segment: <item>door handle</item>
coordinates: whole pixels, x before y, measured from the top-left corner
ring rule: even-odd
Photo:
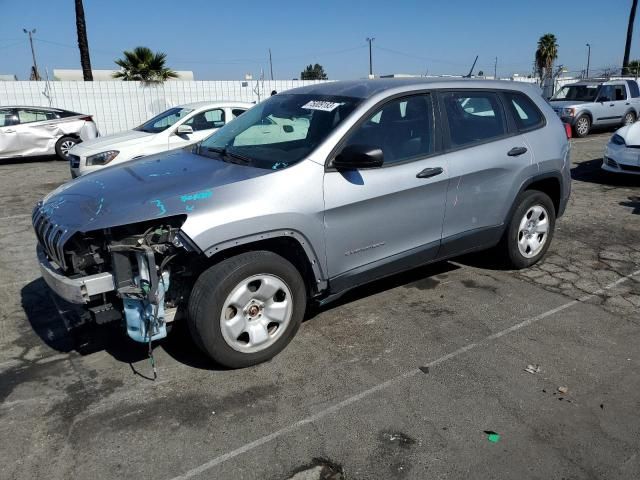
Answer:
[[[631,104],[628,102],[626,102],[625,105],[627,105],[627,106]]]
[[[527,152],[527,148],[525,147],[515,147],[508,151],[507,154],[509,156],[519,156]]]
[[[8,129],[4,130],[4,133],[15,133],[15,130],[11,129]]]
[[[429,167],[431,168],[426,168],[420,172],[416,175],[416,178],[428,178],[436,176],[440,174],[444,171],[442,167]]]

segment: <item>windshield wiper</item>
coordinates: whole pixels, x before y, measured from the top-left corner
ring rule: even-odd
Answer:
[[[229,157],[233,158],[242,162],[242,164],[247,164],[251,163],[252,159],[246,156],[233,152],[229,151],[227,147],[220,148],[218,147],[207,147],[207,151],[216,153],[220,154],[223,158],[225,157],[229,158]]]

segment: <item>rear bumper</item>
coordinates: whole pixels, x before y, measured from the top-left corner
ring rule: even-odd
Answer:
[[[76,278],[70,278],[63,275],[48,259],[40,245],[37,246],[37,256],[41,273],[43,278],[49,287],[59,296],[70,303],[79,304],[85,304],[89,302],[92,296],[116,290],[112,273],[107,272]]]

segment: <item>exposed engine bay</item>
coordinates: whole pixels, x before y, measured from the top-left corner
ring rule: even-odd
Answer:
[[[180,227],[185,217],[171,217],[160,220],[141,223],[74,235],[65,246],[64,253],[68,276],[85,276],[108,271],[113,273],[115,290],[91,297],[86,307],[92,318],[99,324],[103,324],[124,319],[128,336],[138,342],[146,343],[166,337],[168,324],[174,321],[180,304],[187,299],[190,286],[194,278],[193,269],[187,267],[195,259],[194,250],[180,234]]]

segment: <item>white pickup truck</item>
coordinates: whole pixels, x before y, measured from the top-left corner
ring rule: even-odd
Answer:
[[[550,99],[551,106],[564,122],[572,125],[575,136],[584,138],[590,131],[593,126],[605,126],[628,125],[634,123],[638,118],[640,110],[640,89],[637,82],[631,79],[621,80],[583,80],[576,83],[565,85]]]

